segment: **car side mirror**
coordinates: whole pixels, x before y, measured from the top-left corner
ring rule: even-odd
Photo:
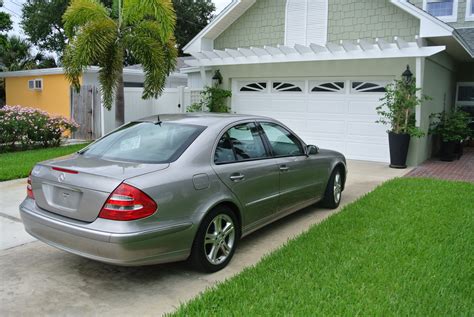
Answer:
[[[307,145],[306,148],[306,153],[305,153],[307,156],[312,155],[318,154],[319,152],[319,148],[317,146],[313,145]]]

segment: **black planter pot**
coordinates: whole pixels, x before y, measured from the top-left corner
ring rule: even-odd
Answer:
[[[456,152],[456,150],[459,146],[456,144],[459,142],[453,141],[442,141],[441,143],[440,156],[440,160],[445,161],[453,161],[458,156]]]
[[[398,134],[391,132],[388,133],[389,138],[390,160],[390,167],[393,168],[403,169],[407,167],[406,163],[408,151],[410,140],[410,134]]]

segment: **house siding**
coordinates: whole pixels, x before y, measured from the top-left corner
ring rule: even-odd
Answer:
[[[285,32],[285,16],[286,0],[259,0],[250,8],[218,37],[214,42],[214,49],[220,49],[255,46],[274,45],[283,44]]]
[[[338,42],[342,40],[372,39],[377,38],[393,41],[393,36],[398,36],[406,40],[410,41],[414,40],[415,35],[419,34],[420,25],[419,20],[395,6],[388,1],[358,0],[329,0],[328,42]]]
[[[457,21],[455,22],[450,22],[446,23],[448,24],[455,28],[474,27],[474,21],[465,21],[467,5],[467,1],[465,0],[458,0],[458,10]],[[412,3],[416,6],[422,9],[423,9],[423,0],[413,0],[409,1]]]
[[[22,77],[11,77],[5,78],[6,98],[6,105],[17,105],[37,108],[54,115],[62,115],[68,118],[70,117],[70,84],[64,76],[63,74],[57,74],[53,75],[26,76]],[[28,81],[35,79],[43,79],[43,88],[41,91],[31,90],[28,87]]]

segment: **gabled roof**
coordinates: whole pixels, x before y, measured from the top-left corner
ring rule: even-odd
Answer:
[[[199,33],[182,49],[186,53],[199,51],[211,48],[208,42],[214,40],[233,23],[257,1],[255,0],[232,0],[232,2],[218,15]]]

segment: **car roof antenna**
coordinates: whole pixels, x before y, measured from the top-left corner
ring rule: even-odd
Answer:
[[[159,113],[157,116],[157,122],[156,120],[155,125],[160,125],[161,128],[162,121],[160,120]]]

